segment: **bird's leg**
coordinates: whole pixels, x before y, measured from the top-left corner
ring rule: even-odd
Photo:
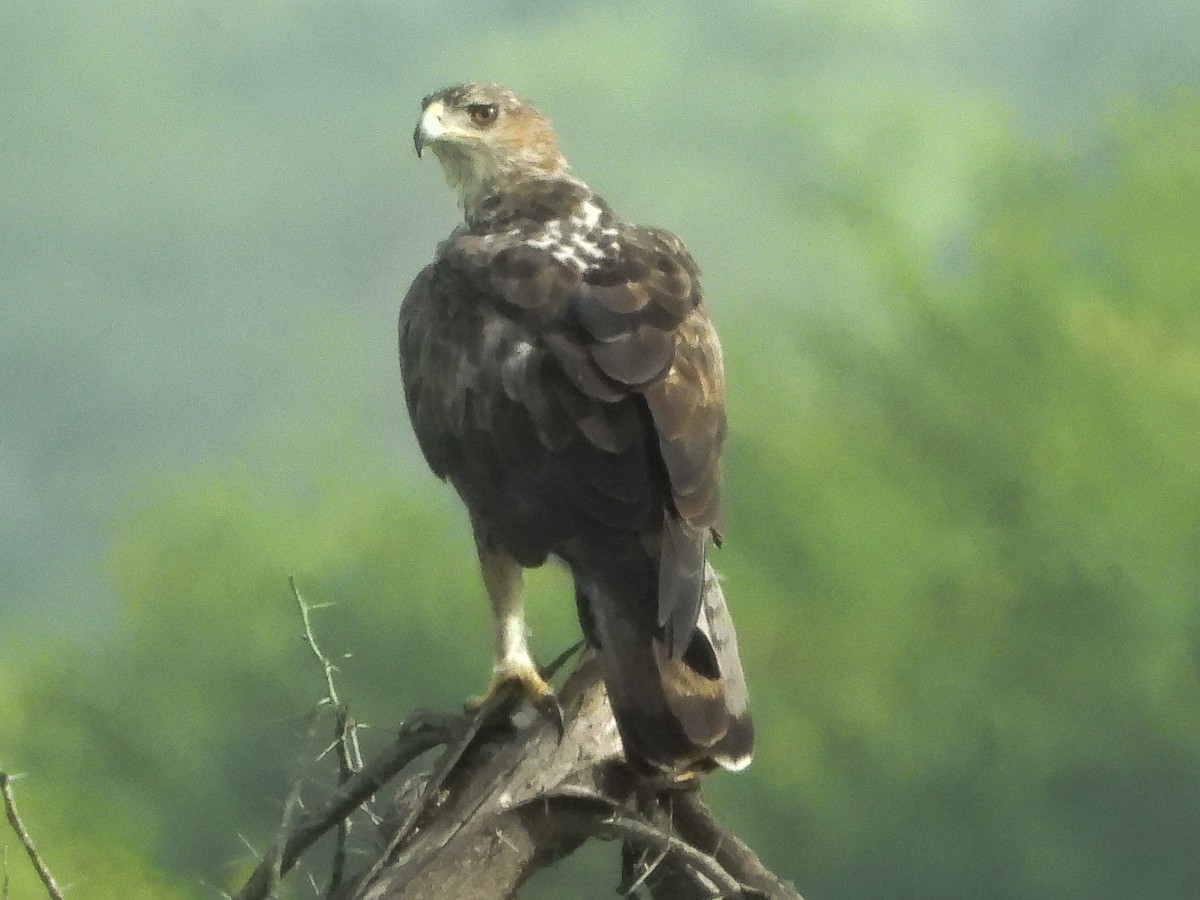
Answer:
[[[519,564],[506,552],[485,539],[477,536],[477,546],[483,580],[492,608],[495,633],[493,672],[490,684],[482,696],[468,698],[466,705],[469,710],[476,710],[485,704],[497,690],[510,683],[516,683],[539,711],[558,722],[561,731],[561,711],[553,691],[541,675],[529,652],[527,644],[523,602],[523,573]]]

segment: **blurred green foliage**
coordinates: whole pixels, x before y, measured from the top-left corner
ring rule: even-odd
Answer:
[[[950,261],[930,258],[871,196],[831,199],[828,215],[859,240],[860,277],[883,293],[894,322],[885,336],[813,321],[801,304],[748,307],[727,340],[736,401],[728,470],[731,542],[718,556],[739,618],[762,737],[758,762],[746,776],[718,778],[712,789],[725,814],[772,864],[814,896],[1183,897],[1196,881],[1200,799],[1200,514],[1200,324],[1195,253],[1200,234],[1200,101],[1187,95],[1155,112],[1124,112],[1086,166],[1022,144],[1001,155],[978,186],[977,217]],[[485,677],[487,626],[462,516],[449,496],[329,471],[307,503],[264,495],[237,473],[195,474],[146,503],[121,526],[111,565],[124,613],[122,639],[104,648],[47,646],[29,679],[8,671],[2,695],[13,762],[38,774],[23,795],[49,853],[89,897],[177,875],[173,888],[147,888],[146,896],[188,896],[186,876],[238,860],[237,833],[264,841],[306,735],[306,714],[320,690],[317,669],[306,659],[284,574],[294,570],[311,601],[338,601],[317,617],[323,640],[344,652],[342,691],[362,719],[381,725],[419,704],[452,704]],[[535,643],[548,655],[573,636],[565,581],[552,574],[535,579]]]
[[[731,9],[700,20],[672,3],[646,13],[632,38],[600,7],[581,3],[571,19],[536,15],[518,2],[513,26],[451,51],[411,98],[462,75],[466,59],[522,87],[557,116],[573,163],[632,218],[678,229],[701,262],[726,347],[732,429],[726,467],[729,539],[717,557],[738,622],[761,736],[756,765],[708,786],[720,815],[806,896],[1090,900],[1193,897],[1200,877],[1200,95],[1190,91],[1124,103],[1084,138],[1056,141],[1027,134],[1004,104],[943,89],[918,68],[901,84],[874,56],[928,34],[919,9],[870,3],[816,6],[803,16],[786,3],[756,4],[756,24]],[[393,86],[377,14],[360,7],[353,27],[313,36],[291,16],[264,7],[242,46],[171,15],[146,27],[190,52],[174,77],[124,98],[96,132],[117,146],[137,103],[163,114],[188,97],[181,133],[143,129],[154,176],[137,188],[162,199],[162,219],[133,220],[80,173],[99,161],[21,129],[15,142],[50,141],[44,178],[55,201],[83,223],[98,215],[130,254],[146,248],[139,279],[173,288],[168,313],[129,302],[117,322],[202,322],[206,266],[230,263],[229,296],[284,285],[246,320],[245,346],[216,408],[257,421],[244,453],[193,467],[166,467],[123,504],[106,565],[120,612],[93,633],[49,629],[0,667],[0,765],[32,775],[17,785],[25,817],[55,872],[82,897],[209,897],[247,873],[250,851],[272,837],[283,797],[302,771],[315,795],[330,776],[307,765],[327,744],[330,724],[312,711],[323,681],[304,644],[287,574],[315,604],[318,639],[340,661],[339,690],[376,744],[414,706],[452,706],[486,679],[489,628],[463,512],[412,456],[387,456],[335,387],[286,414],[241,403],[272,335],[292,354],[281,381],[308,365],[326,382],[377,352],[393,378],[390,328],[362,327],[345,308],[387,252],[398,214],[375,202],[387,189],[377,146],[356,145],[348,162],[333,133],[369,122],[404,133],[364,87],[311,146],[282,146],[308,112],[294,96],[327,67],[354,85]],[[531,577],[533,645],[548,658],[578,634],[565,577],[548,567]],[[610,897],[616,856],[592,850],[585,860],[539,876],[530,897]],[[160,62],[130,22],[110,21],[86,43],[129,78]],[[451,202],[430,168],[419,208],[434,236],[449,226]],[[78,282],[83,297],[102,296],[120,263],[109,243]],[[532,48],[552,47],[587,70],[577,78],[547,76]],[[648,102],[701,71],[706,104]],[[221,369],[227,348],[210,337],[183,350],[187,363]],[[677,136],[668,153],[635,139],[614,151],[612,122],[634,137],[663,128]],[[13,898],[39,896],[32,876],[10,851]],[[373,404],[399,406],[398,391],[347,378]],[[394,278],[409,279],[436,239],[422,236]],[[267,179],[255,192],[228,183],[244,160]],[[862,45],[856,66],[822,61],[847,40]],[[63,69],[82,86],[96,60],[75,54]],[[438,39],[432,19],[407,10],[417,40]],[[362,169],[349,197],[325,170]],[[603,51],[625,40],[642,49],[627,66]],[[162,386],[136,374],[121,376],[153,402]],[[65,346],[84,354],[94,333],[84,326]],[[135,157],[113,175],[118,187],[142,167]],[[279,244],[303,262],[284,276]],[[241,230],[222,227],[235,194]],[[65,484],[88,492],[82,467]]]

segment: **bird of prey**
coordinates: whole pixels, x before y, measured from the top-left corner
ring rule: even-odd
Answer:
[[[680,240],[666,231],[628,224],[568,168],[551,125],[529,102],[498,84],[466,83],[424,97],[414,139],[417,153],[434,152],[466,215],[415,279],[402,304],[398,331],[406,404],[420,448],[433,473],[451,483],[467,507],[496,630],[492,690],[513,681],[542,709],[557,706],[528,649],[522,599],[523,571],[554,556],[570,569],[584,638],[597,655],[627,759],[644,772],[693,773],[718,765],[738,770],[750,762],[753,732],[735,636],[715,574],[706,560],[708,543],[721,541],[720,457],[726,428],[721,348],[701,295],[697,267]]]

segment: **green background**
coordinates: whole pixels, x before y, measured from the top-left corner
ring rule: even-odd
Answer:
[[[395,362],[394,318],[403,290],[459,215],[434,163],[414,158],[409,140],[423,94],[468,77],[503,81],[533,98],[557,125],[572,166],[629,219],[675,229],[697,257],[724,341],[730,383],[727,542],[716,558],[738,622],[761,740],[754,766],[707,789],[718,814],[809,898],[1056,899],[1194,898],[1200,871],[1200,5],[1170,2],[790,2],[709,3],[121,2],[5,3],[0,19],[0,767],[28,773],[18,798],[49,863],[77,898],[202,898],[238,883],[275,831],[282,801],[299,772],[315,798],[332,776],[306,764],[329,742],[330,722],[311,713],[324,685],[301,640],[288,573],[315,604],[318,639],[340,662],[339,689],[377,746],[413,706],[452,706],[485,682],[488,621],[464,516],[451,491],[428,475],[406,425]],[[607,897],[617,882],[616,848],[600,844],[536,880],[529,897]],[[533,646],[548,659],[578,634],[565,577],[548,569],[531,579]],[[38,897],[32,874],[8,837],[12,897]]]

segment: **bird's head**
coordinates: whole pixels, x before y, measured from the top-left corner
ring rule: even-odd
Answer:
[[[437,156],[452,188],[457,191],[469,219],[476,202],[489,193],[503,190],[526,179],[552,177],[566,172],[567,164],[559,150],[557,138],[549,122],[529,103],[509,89],[491,83],[468,83],[444,89],[423,99],[421,116],[413,135],[418,158],[426,147]]]

